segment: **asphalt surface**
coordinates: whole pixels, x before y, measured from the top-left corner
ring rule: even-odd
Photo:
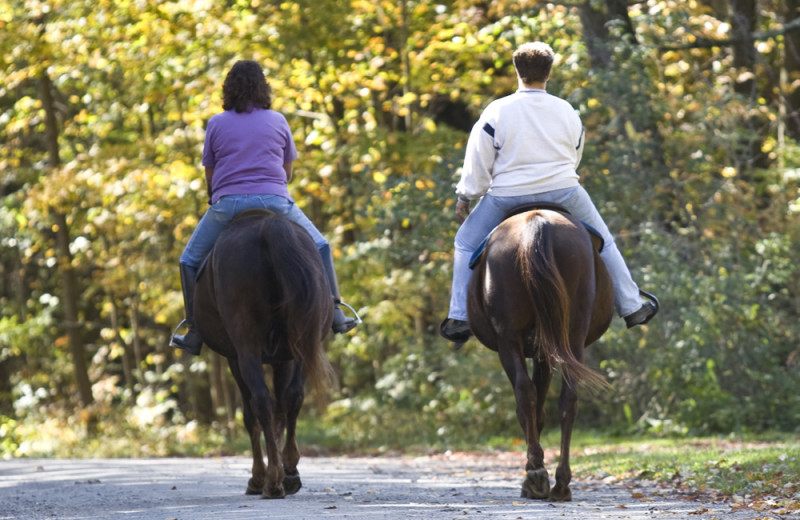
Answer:
[[[134,459],[17,459],[0,461],[0,519],[49,520],[103,519],[108,520],[139,519],[155,520],[338,519],[368,520],[377,519],[556,519],[573,518],[583,520],[677,518],[738,520],[776,518],[725,503],[690,500],[672,491],[645,485],[634,487],[611,482],[572,480],[573,502],[557,503],[519,498],[523,472],[523,455],[494,456],[445,454],[425,457],[390,456],[376,457],[304,457],[298,465],[304,487],[296,494],[283,499],[269,500],[244,494],[252,462],[246,457]],[[548,467],[552,480],[556,467]]]

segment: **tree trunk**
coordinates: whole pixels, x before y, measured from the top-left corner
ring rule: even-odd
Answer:
[[[227,376],[227,367],[224,358],[215,354],[212,358],[211,383],[211,395],[216,417],[221,420],[227,433],[232,434],[235,427],[235,404],[232,398],[231,388]],[[219,413],[222,410],[224,414],[221,418]]]
[[[786,97],[784,101],[786,105],[787,134],[795,139],[800,139],[800,87],[796,83],[800,78],[800,28],[795,28],[786,33],[784,41],[784,61],[783,65],[787,76],[787,84],[780,87],[786,89]],[[786,0],[783,18],[784,23],[788,23],[800,17],[800,0]]]
[[[212,355],[212,364],[210,374],[210,383],[211,399],[214,412],[214,417],[218,419],[220,410],[225,406],[224,401],[224,397],[222,388],[223,384],[223,380],[221,366],[221,357],[217,355]]]
[[[121,357],[125,385],[129,390],[133,400],[135,401],[135,388],[132,367],[132,363],[129,355],[127,346],[123,338],[120,330],[119,309],[113,294],[108,293],[108,297],[111,310],[110,315],[111,327],[114,332],[116,340],[122,349],[123,353]]]
[[[624,37],[630,38],[632,42],[637,42],[633,25],[628,12],[628,0],[606,0],[606,5],[609,19],[620,25],[621,32]]]
[[[67,332],[69,346],[73,361],[74,372],[80,400],[84,407],[91,405],[93,401],[84,347],[81,336],[81,325],[79,320],[78,305],[80,293],[78,282],[72,263],[72,255],[69,248],[71,241],[66,215],[56,208],[51,206],[50,212],[56,235],[56,249],[58,257],[58,267],[60,272],[64,310],[64,327]],[[52,84],[46,70],[42,70],[40,77],[41,97],[45,115],[46,142],[51,168],[58,168],[61,164],[58,141],[58,133],[52,89]]]
[[[400,43],[399,47],[401,56],[402,75],[404,79],[402,90],[404,96],[412,91],[412,81],[411,70],[408,53],[408,33],[409,17],[407,0],[401,0],[401,18]],[[414,110],[409,105],[404,117],[404,125],[407,131],[412,131],[413,127],[413,122],[412,117]],[[416,102],[412,104],[416,106]]]
[[[586,1],[579,6],[579,14],[583,31],[583,39],[589,52],[592,68],[608,68],[612,63],[609,43],[612,37],[608,27],[614,27],[623,38],[627,38],[636,43],[635,32],[628,11],[628,4],[626,0],[605,0],[603,7],[594,2]]]
[[[229,373],[226,367],[222,365],[222,379],[223,383],[222,387],[226,411],[227,423],[227,428],[231,436],[236,429],[236,421],[237,397],[241,399],[240,393],[232,380],[232,376],[226,375]]]
[[[753,34],[755,32],[757,12],[756,7],[756,0],[731,0],[730,20],[734,39],[733,48],[733,63],[734,67],[745,70],[744,74],[740,74],[735,83],[735,91],[751,99],[755,99],[757,94],[755,76],[757,53],[754,45]]]
[[[625,122],[629,121],[637,132],[646,135],[651,147],[643,157],[640,167],[660,177],[666,162],[664,158],[663,141],[658,128],[658,115],[653,111],[650,96],[655,90],[645,71],[638,67],[629,65],[619,67],[611,73],[619,91],[617,98],[619,105],[615,107],[620,115],[620,132],[625,132]],[[602,6],[588,0],[579,5],[579,13],[582,24],[584,42],[589,52],[591,67],[599,72],[606,70],[612,70],[615,66],[611,50],[611,38],[627,40],[628,44],[633,45],[638,43],[628,11],[628,3],[624,0],[606,0]],[[616,27],[619,37],[613,36],[608,27]],[[632,58],[629,52],[621,57],[623,62]],[[628,73],[627,78],[621,76]]]
[[[748,101],[752,108],[750,116],[743,121],[743,126],[749,130],[749,135],[745,135],[746,142],[742,142],[743,151],[738,158],[737,165],[741,173],[754,168],[765,168],[769,166],[769,158],[762,150],[763,144],[769,123],[756,113],[759,94],[758,72],[757,68],[758,56],[755,46],[754,36],[758,14],[757,0],[730,0],[730,20],[733,37],[733,65],[738,71],[738,75],[734,83],[734,90]],[[766,98],[772,97],[765,88],[764,93]]]
[[[71,264],[72,256],[69,250],[70,238],[65,214],[51,208],[51,213],[56,229],[57,250],[59,259],[58,264],[61,275],[62,294],[64,309],[64,326],[67,332],[69,346],[73,362],[74,373],[81,402],[85,408],[93,403],[93,399],[81,331],[81,324],[79,320],[78,301],[80,292],[78,286],[77,278]]]
[[[608,19],[604,12],[594,7],[591,2],[585,1],[579,8],[579,16],[581,21],[583,32],[583,39],[589,54],[591,67],[603,69],[608,68],[611,64],[611,55],[607,45],[609,37],[607,25]]]
[[[131,301],[129,309],[131,329],[134,367],[133,372],[137,381],[143,381],[143,376],[142,371],[144,360],[144,354],[141,343],[140,336],[139,317],[135,298],[131,298]]]

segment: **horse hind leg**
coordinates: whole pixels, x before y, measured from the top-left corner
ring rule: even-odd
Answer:
[[[276,399],[282,421],[282,429],[285,429],[286,436],[283,449],[282,457],[285,475],[283,481],[286,495],[296,494],[301,488],[302,484],[297,466],[300,458],[299,450],[296,440],[296,425],[298,416],[304,400],[304,386],[300,364],[291,361],[275,369],[275,383]],[[281,431],[276,434],[282,437],[283,432]]]
[[[247,495],[261,495],[266,478],[266,467],[263,461],[264,456],[262,451],[261,442],[262,431],[260,426],[253,413],[249,410],[249,406],[245,406],[245,423],[253,425],[248,428],[252,449],[253,463],[251,473],[251,477],[248,481],[246,492]]]
[[[571,436],[574,420],[577,414],[577,394],[574,382],[562,377],[562,387],[559,402],[559,409],[561,417],[561,451],[559,463],[556,472],[556,482],[550,493],[549,501],[572,501],[572,495],[569,486],[571,480],[570,453]]]
[[[244,405],[243,410],[243,414],[244,424],[250,438],[253,461],[251,472],[251,477],[248,481],[247,487],[245,493],[248,495],[254,495],[261,494],[263,489],[266,478],[266,467],[264,463],[264,457],[262,449],[261,438],[262,432],[261,427],[249,403],[251,402],[251,395],[249,387],[245,384],[238,367],[238,362],[234,359],[229,359],[229,365],[233,376],[241,393]]]
[[[559,409],[561,425],[561,441],[559,462],[556,472],[556,481],[550,496],[550,501],[572,501],[572,495],[569,486],[571,480],[570,455],[571,437],[578,407],[578,375],[566,375],[562,366],[562,378],[561,393],[559,399]],[[574,326],[570,333],[569,347],[574,357],[575,362],[579,365],[583,365],[585,343],[589,324],[585,323],[584,327]],[[572,320],[573,325],[581,322],[576,315]],[[579,312],[583,315],[587,315],[587,312]]]
[[[513,387],[517,405],[516,413],[526,439],[527,449],[526,476],[522,484],[521,497],[531,499],[548,499],[550,491],[550,485],[549,476],[544,465],[544,453],[539,440],[539,429],[536,408],[537,399],[545,396],[537,396],[537,391],[528,374],[524,356],[521,347],[499,348],[498,350],[501,363]]]
[[[283,484],[284,474],[283,464],[276,437],[273,404],[270,393],[265,381],[260,358],[246,359],[239,358],[239,365],[243,383],[249,391],[250,401],[245,401],[245,405],[250,407],[264,434],[267,462],[264,481],[261,491],[262,498],[283,498],[286,494]],[[260,456],[260,439],[251,438],[254,455],[254,469],[257,465],[256,454],[257,450]],[[258,483],[254,472],[254,484]],[[263,455],[261,459],[263,465]]]
[[[569,486],[571,479],[570,457],[571,437],[578,407],[578,382],[575,378],[565,376],[562,371],[562,383],[561,394],[559,398],[559,409],[561,421],[561,451],[559,463],[556,473],[556,483],[551,493],[551,501],[571,501],[572,495]],[[586,334],[582,331],[573,331],[572,338],[570,342],[572,351],[577,363],[582,364]]]
[[[539,444],[545,421],[545,400],[552,377],[551,367],[548,362],[533,358],[533,381],[536,397],[534,426],[536,430],[536,439]],[[522,498],[535,499],[549,499],[551,494],[549,475],[543,464],[541,468],[527,471],[521,494]],[[540,449],[543,457],[543,448]]]
[[[534,358],[532,363],[533,367],[533,381],[536,388],[537,396],[540,396],[536,404],[536,408],[537,430],[540,437],[545,423],[545,407],[547,394],[552,378],[552,371],[551,364],[547,361],[541,360]]]

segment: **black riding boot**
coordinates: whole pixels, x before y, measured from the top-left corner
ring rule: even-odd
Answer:
[[[188,328],[187,334],[181,335],[174,333],[170,342],[170,346],[174,348],[178,348],[186,351],[193,355],[199,355],[202,347],[202,339],[196,330],[194,319],[193,301],[196,283],[197,269],[180,262],[180,273],[184,302],[185,314],[186,318],[178,326],[178,328],[185,324]]]
[[[660,307],[659,300],[652,294],[640,289],[640,294],[650,300],[646,302],[636,311],[624,317],[627,328],[631,328],[637,325],[643,325],[649,322],[657,313]]]
[[[336,333],[344,333],[356,327],[361,321],[360,317],[355,313],[354,309],[347,304],[342,302],[339,295],[338,282],[333,263],[333,259],[329,244],[319,249],[332,292],[334,304],[334,313],[332,329]],[[340,306],[345,306],[356,315],[354,318],[346,317]]]

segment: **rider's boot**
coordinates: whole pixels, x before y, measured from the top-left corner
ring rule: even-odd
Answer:
[[[631,328],[637,325],[643,325],[647,323],[655,316],[659,309],[660,305],[658,299],[652,294],[642,290],[640,290],[640,294],[650,300],[643,303],[643,305],[636,311],[624,317],[627,328]]]
[[[332,327],[334,333],[344,333],[356,327],[362,321],[352,307],[341,301],[338,286],[338,282],[333,263],[333,259],[330,247],[328,244],[319,249],[333,296],[334,308],[333,324]],[[355,318],[347,317],[342,310],[342,306],[346,307],[355,314]]]
[[[202,347],[202,339],[195,327],[193,303],[196,281],[197,269],[186,264],[180,262],[180,273],[184,302],[185,314],[186,318],[178,326],[178,328],[185,324],[189,328],[185,335],[173,334],[169,345],[174,348],[178,348],[186,351],[193,355],[199,355]]]
[[[468,341],[472,334],[470,327],[467,321],[450,318],[449,317],[441,322],[439,329],[441,336],[451,342],[453,350],[456,351],[460,350],[467,341]]]
[[[446,339],[457,344],[463,344],[471,337],[472,333],[467,321],[450,318],[446,318],[440,325],[440,335]]]

